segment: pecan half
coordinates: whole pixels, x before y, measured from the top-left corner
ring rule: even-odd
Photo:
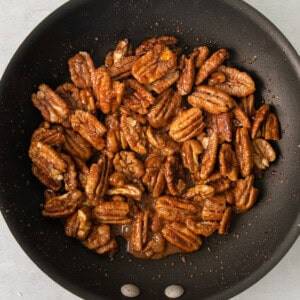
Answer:
[[[95,249],[99,247],[103,246],[109,242],[111,238],[111,233],[110,226],[105,224],[100,224],[102,225],[94,226],[93,227],[87,238],[83,243],[88,249]]]
[[[64,173],[64,177],[65,189],[66,191],[70,191],[74,190],[78,188],[77,173],[76,167],[71,157],[63,153],[60,153],[61,156],[66,163],[67,165],[67,167]]]
[[[214,231],[219,229],[219,223],[215,221],[195,221],[191,219],[187,219],[186,224],[187,228],[193,232],[193,233],[207,237],[213,234]]]
[[[227,177],[232,181],[237,181],[238,177],[239,170],[239,166],[235,153],[232,148],[230,144],[226,143],[222,144],[220,149],[219,152],[219,167],[220,173],[223,177]]]
[[[194,83],[195,73],[195,63],[194,58],[186,58],[184,55],[183,60],[183,67],[182,72],[178,81],[177,82],[177,88],[179,92],[182,96],[189,94],[191,91]]]
[[[265,104],[261,106],[256,112],[253,119],[253,123],[251,131],[251,138],[254,139],[257,135],[258,131],[263,123],[266,119],[270,109],[270,105],[269,104]]]
[[[152,236],[152,238],[147,244],[143,250],[143,251],[147,257],[151,257],[156,253],[163,253],[166,247],[166,241],[161,232],[157,233],[154,233]]]
[[[253,150],[253,156],[254,164],[257,168],[262,170],[267,168],[268,166],[269,168],[269,163],[275,160],[276,158],[276,153],[270,144],[270,143],[265,140],[260,138],[255,138],[257,139],[252,140]]]
[[[113,62],[114,64],[120,61],[125,57],[127,56],[132,52],[130,43],[129,43],[128,39],[123,39],[125,40],[120,40],[117,44],[115,49],[113,52]]]
[[[139,212],[136,216],[134,221],[132,224],[131,234],[130,239],[130,246],[132,250],[137,251],[141,251],[143,247],[147,241],[148,230],[149,224],[150,211],[146,210],[142,212]]]
[[[254,94],[251,94],[245,97],[241,98],[240,102],[240,106],[241,108],[245,113],[250,120],[251,120],[253,115],[255,111],[255,101]]]
[[[200,143],[195,140],[189,140],[184,142],[182,147],[181,154],[183,165],[186,168],[192,173],[198,172],[200,168],[199,155],[203,152],[203,148]]]
[[[102,246],[99,247],[95,249],[96,252],[101,255],[102,254],[103,254],[107,252],[113,252],[117,249],[118,245],[116,239],[114,238],[112,239],[108,242]]]
[[[197,68],[201,68],[207,59],[209,55],[209,51],[210,52],[207,46],[201,46],[197,48],[196,51],[197,52],[195,60],[195,65]]]
[[[236,126],[241,126],[250,129],[251,127],[251,123],[246,113],[238,106],[236,106],[233,110],[234,115],[237,121],[238,121],[238,125],[236,122]]]
[[[142,193],[141,189],[140,189],[134,185],[130,184],[126,184],[121,187],[115,187],[107,191],[107,195],[112,195],[110,196],[117,195],[121,195],[126,197],[131,198],[135,200],[140,201],[142,197]]]
[[[198,184],[191,188],[186,192],[185,197],[190,198],[194,198],[194,200],[199,201],[205,200],[205,199],[213,196],[215,192],[215,190],[213,186],[202,184]]]
[[[233,130],[232,117],[230,113],[228,112],[224,112],[226,113],[214,114],[207,114],[206,117],[206,125],[208,134],[210,135],[214,132],[218,134],[219,142],[219,143],[223,143],[224,141],[229,142],[233,141],[232,140],[232,134]]]
[[[133,65],[138,59],[138,57],[136,56],[127,56],[114,63],[113,65],[109,66],[108,66],[107,70],[110,76],[115,80],[119,80],[127,78],[131,75],[132,72],[131,71]]]
[[[227,178],[222,177],[212,181],[209,181],[209,185],[210,185],[214,188],[215,194],[223,193],[231,188],[231,181]]]
[[[280,138],[280,133],[279,135],[280,130],[279,126],[279,122],[277,117],[274,113],[270,113],[267,118],[262,128],[262,136],[267,140],[279,140]]]
[[[125,185],[126,181],[126,176],[122,173],[114,172],[116,173],[111,174],[109,177],[109,184],[112,186],[117,187],[121,187]]]
[[[177,70],[173,70],[169,72],[166,75],[159,79],[153,82],[146,87],[154,91],[158,94],[159,94],[165,91],[166,90],[177,81],[180,75],[179,71]]]
[[[62,126],[58,125],[54,126],[52,125],[48,122],[42,122],[39,127],[39,128],[34,131],[31,138],[31,142],[42,142],[50,146],[61,146],[65,141],[64,130]]]
[[[230,207],[226,207],[226,208],[223,215],[222,219],[221,219],[218,231],[218,234],[223,235],[228,233],[229,231],[231,219],[232,213],[232,208]]]
[[[223,215],[226,208],[226,199],[225,195],[216,195],[212,197],[205,199],[203,203],[202,214],[202,219],[205,221],[218,221],[222,220]]]
[[[213,86],[219,83],[221,83],[225,82],[226,78],[225,74],[219,71],[212,73],[210,79],[209,77],[208,84],[209,86]]]

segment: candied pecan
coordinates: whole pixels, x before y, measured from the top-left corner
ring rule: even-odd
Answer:
[[[143,251],[147,257],[151,257],[156,253],[162,253],[165,249],[166,245],[166,241],[162,234],[163,233],[157,232],[159,233],[154,233],[152,236],[152,238],[147,244],[143,250]]]
[[[162,229],[162,233],[166,240],[171,244],[187,252],[193,252],[199,249],[202,244],[202,242],[201,238],[196,235],[186,227],[182,224],[175,222],[172,223],[164,225],[166,226]]]
[[[78,190],[73,190],[59,196],[55,196],[45,201],[44,208],[42,212],[43,216],[57,218],[66,217],[72,215],[75,211],[78,206],[81,202],[82,198],[82,192]]]
[[[226,191],[231,188],[231,183],[230,179],[222,177],[215,180],[209,181],[209,184],[214,188],[215,192],[215,194],[218,194]]]
[[[196,55],[195,60],[195,64],[197,68],[201,68],[204,63],[207,59],[210,51],[209,50],[207,46],[201,46],[197,48],[195,52]]]
[[[173,70],[169,72],[166,75],[159,79],[153,82],[146,87],[149,88],[149,89],[154,91],[158,94],[160,94],[166,90],[177,81],[180,75],[178,70]]]
[[[265,169],[270,166],[268,164],[276,159],[276,154],[270,143],[265,140],[261,138],[256,138],[252,140],[253,150],[253,155],[254,165],[259,169]]]
[[[206,221],[218,221],[222,220],[223,215],[226,208],[226,199],[225,195],[221,194],[208,198],[206,198],[203,203],[202,214],[202,219]]]
[[[195,83],[197,85],[201,84],[208,76],[218,69],[219,66],[228,58],[229,58],[229,52],[225,49],[220,49],[215,52],[207,59],[205,61],[200,68],[196,76]]]
[[[235,197],[234,208],[237,213],[240,213],[245,212],[251,208],[255,203],[257,199],[258,194],[258,190],[257,189],[253,187],[254,177],[252,174],[244,179],[239,179],[237,182],[236,186],[233,191]]]
[[[194,58],[186,58],[184,55],[183,62],[184,60],[184,65],[179,79],[177,82],[177,88],[179,92],[182,96],[189,94],[191,91],[194,83],[195,73],[195,63]]]
[[[156,80],[159,79],[168,73],[172,69],[176,68],[177,61],[176,56],[169,48],[165,46],[160,44],[156,44],[153,48],[148,51],[135,62],[132,67],[132,75],[142,84],[147,84],[151,83]]]
[[[150,155],[146,158],[145,163],[145,173],[143,177],[142,178],[143,183],[147,186],[149,192],[151,192],[153,197],[155,198],[161,195],[163,192],[165,188],[166,184],[164,174],[164,170],[162,167],[164,162],[164,158],[158,155]]]
[[[238,97],[243,97],[247,96],[251,94],[255,91],[255,84],[253,80],[246,72],[242,72],[234,68],[222,65],[217,69],[225,75],[226,79],[224,82],[221,82],[214,85],[217,88],[233,96]]]
[[[80,102],[84,108],[84,110],[93,114],[96,114],[96,108],[95,101],[92,91],[88,89],[82,89],[84,90],[80,90],[79,94],[80,100]]]
[[[194,200],[199,201],[201,201],[205,199],[214,195],[215,191],[214,187],[213,187],[209,185],[202,184],[198,184],[191,188],[186,192],[185,197],[190,198],[194,198]]]
[[[76,131],[94,147],[98,150],[102,150],[105,145],[104,141],[102,137],[106,131],[106,129],[104,125],[93,115],[87,112],[85,112],[81,110],[76,110],[74,114],[71,117],[71,124],[72,128]]]
[[[73,157],[74,158],[78,158],[84,161],[88,161],[91,157],[93,152],[92,147],[88,141],[82,137],[82,136],[71,129],[65,129],[65,141],[63,145],[63,150]]]
[[[188,140],[200,134],[202,131],[205,125],[203,121],[202,111],[198,108],[190,108],[190,109],[183,111],[180,112],[177,116],[172,122],[170,126],[170,129],[169,134],[175,141],[179,142],[183,142]]]
[[[231,205],[233,205],[235,201],[235,197],[232,189],[228,189],[230,190],[226,190],[224,193],[226,198],[226,202]]]
[[[262,133],[263,137],[267,140],[279,140],[280,138],[279,131],[279,122],[277,117],[274,113],[270,113],[267,118],[262,128]]]
[[[34,131],[31,138],[31,142],[42,142],[50,146],[61,146],[65,141],[64,130],[62,126],[58,125],[53,126],[48,122],[42,122],[39,127],[39,128]]]
[[[215,86],[216,84],[225,82],[226,78],[225,74],[219,71],[212,73],[211,76],[208,81],[208,85],[211,86]]]
[[[237,129],[234,143],[235,147],[236,157],[238,161],[240,168],[240,172],[243,177],[245,177],[249,176],[252,170],[253,166],[253,153],[252,146],[248,131],[246,128],[242,127]]]
[[[226,143],[222,144],[220,149],[219,152],[219,167],[220,173],[223,177],[227,177],[232,181],[237,181],[238,177],[239,170],[239,166],[235,153],[232,148],[230,144]]]
[[[113,65],[114,63],[114,51],[109,51],[106,55],[104,61],[104,65],[107,67],[109,67]]]
[[[257,135],[258,131],[260,128],[260,127],[266,119],[270,109],[270,105],[269,104],[265,104],[261,106],[256,112],[253,119],[253,123],[251,131],[251,138],[254,139]]]
[[[126,82],[126,92],[124,96],[123,102],[126,107],[133,111],[143,115],[148,113],[148,110],[149,106],[155,102],[155,99],[151,93],[147,89],[134,79],[127,79]]]
[[[99,247],[103,246],[109,242],[111,238],[111,233],[110,226],[105,224],[100,224],[102,225],[94,226],[93,227],[87,238],[83,243],[88,249],[95,249]]]
[[[235,117],[238,122],[236,125],[244,127],[250,129],[251,127],[251,123],[246,113],[238,106],[236,106],[233,110],[234,115]]]
[[[105,151],[108,156],[113,157],[113,154],[118,152],[120,150],[121,146],[121,141],[120,126],[119,117],[117,113],[112,113],[114,114],[110,114],[105,117],[105,125],[107,129],[106,138],[106,147]]]
[[[94,64],[88,52],[79,52],[68,60],[70,75],[71,75],[71,79],[76,86],[82,89],[88,88],[92,87],[92,82],[91,77],[95,70]]]
[[[132,72],[131,71],[133,65],[138,59],[138,57],[136,56],[128,56],[121,59],[121,60],[116,62],[112,65],[107,68],[107,70],[110,76],[115,80],[119,80],[124,79],[130,76]]]
[[[199,155],[203,152],[203,148],[200,143],[195,140],[189,140],[184,142],[182,147],[181,154],[183,165],[186,168],[192,173],[199,171],[200,167],[199,159]]]
[[[73,156],[73,160],[75,164],[78,174],[78,178],[81,185],[81,186],[85,186],[86,184],[86,179],[88,175],[89,171],[89,169],[85,163],[84,161],[79,158]]]
[[[113,52],[113,62],[116,63],[123,59],[124,57],[128,56],[128,55],[131,51],[131,46],[128,40],[129,39],[123,39],[125,40],[120,40],[117,44],[115,49]]]
[[[214,132],[209,138],[207,147],[204,151],[203,158],[202,156],[201,164],[200,175],[201,179],[207,179],[208,177],[212,172],[214,168],[217,157],[218,143],[218,134]]]
[[[48,86],[45,84],[41,84],[37,93],[32,94],[32,101],[35,107],[40,110],[42,115],[45,120],[54,123],[59,123],[63,124],[67,119],[70,115],[70,111],[66,102]]]
[[[115,187],[107,191],[107,195],[112,195],[110,196],[117,195],[122,195],[126,197],[131,198],[135,200],[140,201],[142,197],[142,193],[141,189],[140,189],[134,185],[130,184],[126,184],[121,187]]]
[[[179,158],[175,156],[168,156],[165,163],[164,168],[164,172],[168,190],[173,196],[179,195],[183,193],[186,187],[185,178],[185,173],[183,167]]]
[[[196,219],[201,216],[201,207],[198,206],[190,201],[186,199],[169,195],[165,195],[158,197],[155,203],[155,210],[159,216],[166,220],[171,221],[180,221],[184,222],[187,218]]]
[[[209,86],[201,85],[202,86],[197,86],[196,91],[192,93],[192,94],[188,96],[188,103],[194,107],[199,107],[212,114],[219,114],[223,112],[226,112],[233,108],[236,104],[234,100],[226,93],[213,87]]]
[[[123,201],[102,201],[93,209],[92,214],[93,212],[93,217],[98,221],[104,224],[127,224],[131,222],[131,220],[128,216],[129,210],[129,204]]]
[[[182,99],[181,95],[170,88],[165,91],[157,97],[155,105],[151,108],[147,116],[149,122],[152,127],[157,128],[155,129],[161,128],[168,124],[178,112],[181,105]]]
[[[92,78],[92,85],[95,96],[97,100],[96,106],[105,114],[116,111],[121,104],[122,99],[124,92],[125,87],[124,83],[117,81],[112,81],[112,80],[108,72],[104,66],[102,66],[94,71]]]
[[[86,238],[90,231],[92,226],[91,217],[91,212],[89,208],[87,207],[82,207],[71,216],[66,219],[65,226],[65,232],[67,236],[74,237],[80,240],[84,240]]]
[[[251,94],[245,97],[241,98],[240,102],[240,106],[241,108],[245,113],[250,120],[251,120],[255,110],[254,104],[255,102],[254,94]]]
[[[126,181],[126,176],[122,173],[115,172],[109,176],[109,184],[112,186],[117,187],[121,187],[125,185]]]
[[[226,207],[226,208],[223,215],[222,220],[221,218],[219,227],[218,231],[218,234],[223,235],[228,233],[229,231],[231,219],[232,212],[232,208],[230,207]]]
[[[192,231],[193,233],[207,237],[211,235],[212,235],[215,230],[219,229],[219,223],[215,221],[195,221],[191,219],[187,219],[186,221],[186,225],[188,229]]]
[[[78,188],[77,174],[76,167],[71,157],[63,153],[61,153],[61,155],[62,159],[66,162],[67,166],[67,167],[64,173],[64,177],[65,189],[66,191],[70,191],[74,190]]]
[[[111,251],[116,249],[118,246],[117,242],[115,238],[112,239],[108,242],[102,246],[99,247],[95,249],[96,252],[101,255],[102,254],[106,253],[107,252],[111,252]]]

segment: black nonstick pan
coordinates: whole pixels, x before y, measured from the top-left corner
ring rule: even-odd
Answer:
[[[0,204],[2,212],[10,229],[23,249],[40,268],[58,283],[84,299],[122,299],[119,288],[126,283],[134,283],[140,288],[142,294],[136,299],[164,299],[163,293],[166,286],[176,283],[184,286],[185,292],[181,299],[226,299],[242,291],[265,275],[285,254],[299,235],[300,213],[299,163],[300,101],[300,64],[298,56],[289,43],[276,28],[257,12],[241,1],[201,0],[195,1],[165,0],[121,1],[73,0],[60,8],[39,25],[23,43],[11,61],[5,72],[0,84],[0,129],[1,135],[0,158]],[[97,66],[101,64],[105,54],[120,38],[129,38],[135,46],[147,37],[166,35],[177,35],[182,45],[188,45],[190,49],[200,44],[206,44],[212,49],[223,47],[231,51],[230,63],[250,73],[257,83],[256,99],[274,106],[281,122],[282,138],[278,144],[278,158],[259,183],[261,191],[259,200],[252,210],[234,219],[230,235],[209,237],[200,251],[192,254],[177,255],[158,261],[138,260],[126,254],[124,248],[111,260],[88,251],[76,241],[65,236],[60,222],[42,217],[40,205],[43,201],[43,188],[32,175],[27,151],[31,134],[42,119],[31,103],[31,95],[40,83],[45,82],[54,87],[69,79],[67,59],[82,49],[90,52]]]

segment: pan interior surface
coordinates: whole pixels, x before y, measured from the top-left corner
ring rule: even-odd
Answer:
[[[40,24],[24,42],[11,61],[1,81],[0,92],[0,129],[2,140],[0,151],[0,175],[1,210],[10,229],[24,250],[41,269],[57,282],[74,293],[86,299],[120,299],[120,287],[127,283],[133,283],[141,289],[141,299],[161,299],[165,288],[172,284],[182,285],[185,290],[184,299],[228,298],[244,290],[268,272],[288,250],[299,234],[300,189],[299,184],[299,162],[300,68],[299,58],[288,42],[275,27],[249,6],[239,1],[180,0],[106,1],[89,0],[85,1],[73,0],[61,7]],[[27,153],[31,134],[41,121],[39,113],[31,103],[31,95],[40,83],[45,83],[54,88],[69,79],[67,59],[79,51],[89,51],[97,66],[103,63],[104,56],[120,39],[128,38],[135,46],[147,38],[162,35],[176,35],[183,46],[187,45],[189,49],[204,44],[213,50],[221,47],[229,49],[231,55],[230,64],[250,73],[257,84],[256,98],[260,102],[270,103],[275,109],[281,123],[282,137],[278,144],[278,158],[258,184],[261,191],[257,205],[247,213],[234,218],[230,234],[224,237],[214,236],[207,239],[200,251],[190,254],[172,256],[159,261],[138,260],[126,254],[124,244],[113,260],[88,251],[76,241],[66,237],[60,222],[42,217],[40,205],[43,201],[43,189],[31,173],[31,166]]]

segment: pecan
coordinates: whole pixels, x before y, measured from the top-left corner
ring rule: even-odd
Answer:
[[[68,60],[70,75],[71,75],[71,79],[76,86],[82,89],[88,88],[92,87],[92,82],[91,77],[95,70],[94,64],[90,56],[87,52],[79,52],[79,53],[72,57]]]
[[[122,173],[114,172],[116,173],[111,174],[109,177],[109,184],[112,186],[117,187],[121,187],[125,185],[126,181],[126,176]]]
[[[77,173],[75,165],[71,157],[63,153],[61,153],[61,156],[66,163],[67,165],[67,167],[64,173],[64,177],[65,189],[66,191],[70,191],[74,190],[78,188]]]
[[[95,249],[96,252],[101,255],[102,254],[107,253],[105,252],[110,252],[116,249],[118,246],[116,239],[112,238],[114,239],[112,239],[108,242],[102,246],[99,247]]]
[[[166,226],[162,229],[162,233],[166,240],[171,244],[187,252],[192,252],[198,250],[202,244],[202,242],[201,238],[196,235],[182,224],[175,222],[172,223],[164,225]]]
[[[42,122],[39,127],[39,128],[34,131],[31,138],[31,142],[42,142],[50,146],[60,146],[65,142],[65,138],[63,130],[63,127],[59,125],[53,126],[48,122]]]
[[[80,240],[84,240],[86,238],[90,231],[92,226],[91,217],[91,212],[89,208],[87,207],[82,207],[76,212],[71,216],[66,219],[65,228],[65,232],[67,236],[74,237]]]
[[[223,143],[224,141],[229,142],[233,141],[232,140],[232,134],[233,130],[232,119],[231,115],[229,112],[228,112],[217,114],[207,114],[206,119],[206,125],[209,136],[210,135],[214,132],[218,133],[219,143]]]
[[[158,129],[163,127],[169,123],[178,112],[181,105],[182,99],[181,95],[177,92],[176,92],[171,89],[167,89],[167,90],[158,96],[155,104],[150,110],[147,116],[149,122],[151,126]]]
[[[200,217],[201,213],[201,207],[194,204],[190,201],[186,199],[169,195],[164,195],[157,198],[155,205],[155,210],[159,216],[166,220],[171,221],[180,221],[184,222],[187,218],[196,219]]]
[[[73,157],[78,158],[84,161],[86,161],[90,159],[92,155],[93,152],[92,147],[88,141],[82,137],[82,136],[71,129],[65,129],[65,141],[63,145],[63,150]]]
[[[93,74],[92,79],[92,84],[94,93],[97,100],[96,104],[105,115],[112,111],[113,112],[117,110],[121,104],[122,99],[124,92],[125,84],[118,81],[112,81],[110,76],[105,67],[102,66],[96,70]]]
[[[104,224],[127,224],[131,222],[131,220],[128,216],[129,211],[129,207],[128,203],[121,201],[102,201],[93,210],[93,217],[98,221]]]
[[[208,76],[218,69],[218,68],[229,56],[229,52],[225,49],[220,49],[215,52],[206,60],[205,61],[200,68],[196,76],[195,83],[197,85],[201,84]]]
[[[219,71],[212,73],[211,76],[208,81],[208,85],[211,86],[215,86],[216,84],[225,82],[226,78],[225,74]]]
[[[148,110],[149,106],[155,102],[155,99],[151,93],[147,89],[134,79],[127,79],[126,82],[126,92],[124,96],[123,102],[126,107],[133,111],[143,115],[148,113]]]
[[[115,49],[113,52],[113,62],[114,64],[120,61],[125,57],[131,52],[131,46],[129,43],[128,39],[123,39],[125,40],[120,40],[117,44]]]
[[[147,244],[143,250],[143,251],[147,257],[151,257],[152,256],[156,253],[160,253],[164,252],[166,245],[166,241],[161,232],[158,233],[154,233],[152,236],[152,238]]]
[[[194,83],[195,73],[195,63],[194,58],[186,58],[184,55],[183,62],[184,60],[184,65],[179,79],[177,82],[177,88],[179,92],[182,96],[190,93],[192,89]]]
[[[253,155],[254,165],[259,169],[265,169],[270,166],[268,164],[276,159],[276,154],[270,143],[265,140],[261,138],[257,138],[253,140],[252,139],[253,151]]]
[[[196,55],[195,60],[195,65],[197,68],[201,68],[204,63],[207,59],[210,51],[209,50],[207,46],[201,46],[197,48],[195,52]]]
[[[134,185],[130,184],[126,184],[121,187],[115,187],[107,191],[107,195],[121,195],[126,197],[131,198],[135,200],[140,201],[142,197],[142,193],[141,189],[140,189]]]
[[[119,117],[117,113],[112,113],[114,114],[110,114],[105,117],[105,125],[107,129],[106,138],[106,151],[107,155],[112,157],[114,153],[116,153],[120,150],[121,146],[121,142],[120,127]]]
[[[213,133],[209,138],[207,147],[204,151],[204,152],[201,163],[200,175],[201,179],[207,179],[208,177],[212,172],[214,168],[217,157],[218,143],[218,137],[217,133]]]
[[[95,249],[99,247],[103,246],[109,242],[111,238],[110,226],[105,224],[100,224],[102,225],[94,226],[93,227],[87,238],[83,243],[88,249]]]
[[[243,179],[238,180],[236,186],[233,191],[234,193],[235,198],[234,207],[236,212],[239,213],[245,212],[251,208],[255,203],[257,199],[258,194],[258,190],[257,189],[253,187],[254,177],[255,176],[251,175]]]
[[[78,206],[81,202],[82,198],[82,192],[78,190],[74,190],[70,191],[65,194],[59,196],[55,196],[45,201],[44,208],[42,212],[43,216],[57,218],[66,217],[72,215],[75,211]]]
[[[199,171],[200,167],[199,159],[199,155],[203,152],[203,149],[200,143],[195,140],[189,140],[184,142],[182,147],[181,154],[183,165],[186,168],[192,173]]]
[[[179,158],[174,156],[168,156],[165,163],[164,168],[164,172],[167,185],[169,192],[174,196],[179,195],[183,193],[186,187],[185,178],[185,173],[182,165]]]
[[[248,132],[247,128],[242,127],[237,129],[235,139],[235,143],[234,141],[236,155],[240,168],[240,172],[243,177],[245,177],[249,176],[252,170],[253,166],[253,153],[252,146]]]
[[[251,94],[255,91],[255,84],[251,77],[245,72],[242,72],[234,68],[221,65],[218,70],[224,74],[226,78],[227,79],[223,82],[218,83],[214,85],[217,88],[233,96],[238,97],[243,97],[247,96]]]
[[[180,75],[178,70],[173,70],[169,72],[166,75],[159,79],[153,82],[147,86],[149,89],[154,91],[158,94],[160,94],[166,90],[173,84],[177,81]]]
[[[250,120],[251,120],[255,110],[255,106],[254,108],[255,101],[254,94],[251,94],[245,97],[241,98],[240,102],[240,106],[241,108],[245,113]]]
[[[171,70],[175,68],[177,61],[176,56],[169,48],[165,46],[160,44],[156,44],[153,48],[148,51],[135,62],[132,67],[132,75],[142,84],[147,84],[151,83],[167,74]]]
[[[124,79],[130,76],[131,74],[131,70],[133,65],[138,59],[138,57],[136,56],[127,56],[116,62],[112,65],[107,68],[107,70],[110,76],[115,80],[119,80]]]
[[[234,100],[226,93],[213,87],[209,86],[202,85],[197,87],[195,92],[188,96],[188,103],[194,107],[199,107],[212,114],[218,114],[229,111],[231,109],[236,105]]]
[[[175,141],[179,142],[183,142],[188,140],[200,134],[202,131],[205,125],[203,121],[202,111],[198,108],[190,108],[190,109],[183,111],[181,111],[178,115],[172,122],[170,126],[170,129],[169,134]]]
[[[158,155],[150,155],[146,158],[145,163],[145,173],[143,177],[142,178],[143,183],[147,186],[149,192],[151,192],[153,197],[155,198],[161,195],[163,192],[165,188],[166,184],[164,174],[164,170],[162,166],[164,162],[164,158]]]
[[[258,131],[260,128],[260,127],[266,119],[270,109],[270,105],[266,104],[265,104],[261,106],[256,112],[253,119],[253,123],[251,131],[251,138],[254,139],[257,135]]]
[[[229,231],[231,219],[232,212],[232,208],[231,207],[227,207],[224,212],[222,219],[221,219],[218,231],[218,234],[223,235],[228,233]]]
[[[215,221],[195,221],[191,219],[187,219],[186,224],[187,228],[191,231],[196,234],[205,236],[206,237],[212,235],[215,230],[219,229],[219,223]]]
[[[32,95],[32,101],[35,107],[40,110],[42,115],[45,120],[54,123],[65,123],[70,114],[70,111],[65,101],[48,86],[45,84],[41,84],[37,93]]]
[[[237,181],[238,177],[239,170],[239,166],[235,153],[232,148],[230,144],[228,144],[224,143],[223,145],[222,143],[219,153],[219,167],[220,173],[223,177],[227,177],[232,181]]]
[[[226,199],[225,195],[221,194],[208,198],[206,198],[203,203],[202,214],[202,219],[206,221],[218,221],[222,220],[223,215],[226,208]]]
[[[214,187],[208,185],[202,184],[198,184],[200,185],[196,185],[188,190],[185,195],[185,197],[190,198],[194,198],[194,200],[201,201],[214,195],[215,191]]]
[[[222,177],[215,180],[209,181],[209,184],[214,188],[215,194],[218,194],[226,191],[230,189],[231,185],[231,181],[227,178],[224,178]]]
[[[73,160],[76,166],[76,167],[78,174],[78,179],[82,187],[83,185],[83,188],[86,184],[86,179],[89,173],[89,169],[83,160],[79,159],[80,158],[73,157]]]
[[[279,122],[277,117],[274,113],[270,113],[267,118],[265,123],[263,125],[262,129],[262,133],[263,137],[267,140],[278,140],[280,139],[279,128]]]
[[[80,102],[84,108],[84,110],[93,114],[96,114],[96,109],[95,100],[93,95],[91,91],[92,90],[86,89],[82,89],[84,90],[80,90],[79,94],[80,100]]]
[[[236,125],[244,127],[250,129],[251,127],[251,123],[246,113],[238,106],[236,106],[233,110],[234,115],[237,121],[238,121],[238,125],[236,122]]]
[[[81,110],[76,110],[74,114],[71,117],[71,124],[72,128],[76,131],[93,146],[98,150],[104,149],[103,148],[105,144],[104,141],[102,137],[106,131],[106,129],[104,125],[93,115],[87,112],[85,112]]]

